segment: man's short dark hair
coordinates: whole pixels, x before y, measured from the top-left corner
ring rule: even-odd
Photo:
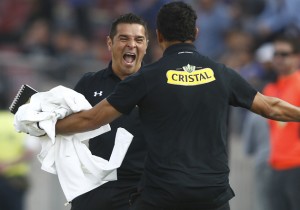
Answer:
[[[112,23],[109,35],[112,40],[115,35],[116,35],[117,31],[117,25],[124,23],[129,24],[138,24],[142,25],[145,29],[145,35],[148,40],[148,30],[146,22],[140,17],[132,13],[128,13],[120,16],[116,19]]]
[[[298,37],[291,36],[285,35],[280,35],[274,38],[274,42],[283,42],[288,44],[292,47],[293,53],[298,54],[300,53],[300,42]]]
[[[195,28],[196,30],[196,22],[197,16],[195,12],[190,5],[180,1],[172,2],[164,5],[160,10],[157,16],[157,29],[163,36],[165,40],[170,41],[179,41],[184,42],[188,40],[194,41],[196,37]]]

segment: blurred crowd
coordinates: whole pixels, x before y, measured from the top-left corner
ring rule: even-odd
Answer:
[[[74,83],[79,79],[83,72],[96,71],[105,66],[110,59],[110,55],[107,49],[106,39],[111,21],[121,14],[132,12],[141,16],[146,20],[151,33],[148,51],[145,60],[145,64],[156,60],[161,56],[161,52],[156,43],[155,32],[155,16],[158,10],[167,0],[0,0],[0,73],[1,79],[0,92],[3,96],[2,102],[6,107],[21,83],[30,83],[37,88],[46,89],[58,84],[73,87]],[[282,33],[299,36],[300,30],[300,17],[296,14],[297,8],[300,8],[300,0],[284,0],[278,1],[265,0],[185,0],[193,5],[198,14],[198,26],[200,30],[199,36],[195,43],[197,47],[202,53],[235,69],[259,89],[265,82],[272,78],[272,72],[269,72],[268,62],[270,58],[271,48],[266,46],[277,34]]]

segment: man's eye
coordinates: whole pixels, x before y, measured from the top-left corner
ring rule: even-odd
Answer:
[[[119,40],[122,41],[127,41],[129,39],[125,37],[120,37]]]
[[[137,43],[141,43],[145,40],[141,39],[137,39],[136,41]]]

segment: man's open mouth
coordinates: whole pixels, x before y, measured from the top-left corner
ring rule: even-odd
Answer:
[[[136,58],[136,54],[134,53],[125,53],[123,56],[124,61],[129,64],[133,63],[134,62]]]

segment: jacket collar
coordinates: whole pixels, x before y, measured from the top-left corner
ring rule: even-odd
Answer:
[[[164,54],[163,52],[164,57],[165,55],[169,55],[174,53],[178,53],[179,54],[181,52],[194,52],[196,51],[196,47],[192,44],[188,43],[177,43],[179,44],[174,44],[165,49]]]

